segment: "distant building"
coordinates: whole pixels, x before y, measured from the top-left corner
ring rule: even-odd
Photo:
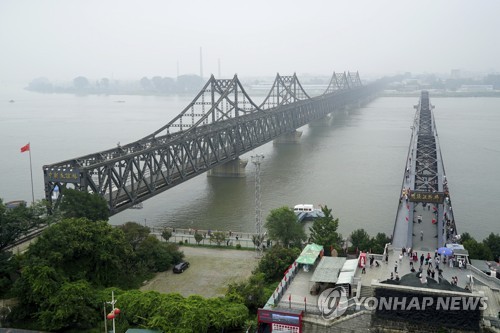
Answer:
[[[475,85],[461,85],[459,89],[457,90],[460,92],[490,92],[494,90],[494,89],[493,85],[484,85],[479,84]]]
[[[450,73],[450,78],[453,79],[460,79],[461,75],[461,73],[460,69],[452,69]]]
[[[22,205],[26,206],[27,204],[27,202],[23,200],[15,200],[17,201],[12,201],[5,203],[6,208],[9,209],[13,209],[18,207]]]

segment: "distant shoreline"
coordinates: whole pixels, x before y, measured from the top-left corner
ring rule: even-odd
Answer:
[[[32,89],[24,88],[27,91],[45,94],[64,94],[85,96],[86,95],[124,96],[189,96],[193,96],[199,91],[190,91],[183,93],[166,93],[150,91],[123,91],[103,92],[91,91],[87,92],[65,91],[40,91]],[[500,91],[470,92],[434,91],[430,88],[429,91],[432,96],[437,98],[442,97],[491,97],[496,98],[500,97]],[[418,97],[421,90],[410,91],[406,92],[394,91],[386,91],[388,90],[380,92],[379,97]],[[268,92],[260,89],[254,90],[250,88],[247,88],[247,92],[251,96],[266,96]]]
[[[433,98],[446,97],[496,97],[496,98],[500,97],[500,91],[478,92],[458,92],[444,91],[446,92],[438,91],[432,91],[432,89],[429,89],[429,93],[431,94]],[[420,94],[420,90],[416,91],[407,92],[387,91],[380,92],[380,96],[385,97],[418,97]],[[426,90],[425,88],[421,90]]]

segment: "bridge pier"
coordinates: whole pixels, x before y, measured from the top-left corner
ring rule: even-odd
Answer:
[[[221,165],[219,165],[207,171],[207,177],[233,177],[237,178],[246,176],[245,172],[245,168],[249,160],[243,159],[238,158],[236,159]]]
[[[297,131],[296,129],[295,131],[284,134],[277,138],[273,141],[273,144],[296,144],[300,142],[300,138],[302,135],[302,131]]]
[[[336,112],[333,112],[326,115],[326,116],[320,119],[315,120],[309,123],[309,127],[328,127],[332,126],[333,123],[336,115]]]

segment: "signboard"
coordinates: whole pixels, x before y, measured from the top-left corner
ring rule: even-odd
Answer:
[[[50,170],[45,170],[45,180],[47,181],[63,183],[79,183],[80,181],[80,173],[78,169],[52,169]]]
[[[443,192],[423,192],[418,191],[414,192],[411,192],[409,200],[412,202],[420,202],[433,203],[437,203],[442,204],[444,200],[445,196]]]
[[[293,313],[279,312],[267,310],[259,309],[258,314],[259,322],[268,323],[275,323],[291,325],[296,326],[301,326],[301,313]]]

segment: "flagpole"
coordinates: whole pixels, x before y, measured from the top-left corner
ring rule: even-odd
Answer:
[[[33,179],[32,166],[31,149],[30,143],[28,143],[29,147],[30,166],[31,181],[32,197],[32,209],[34,206],[34,192]]]

